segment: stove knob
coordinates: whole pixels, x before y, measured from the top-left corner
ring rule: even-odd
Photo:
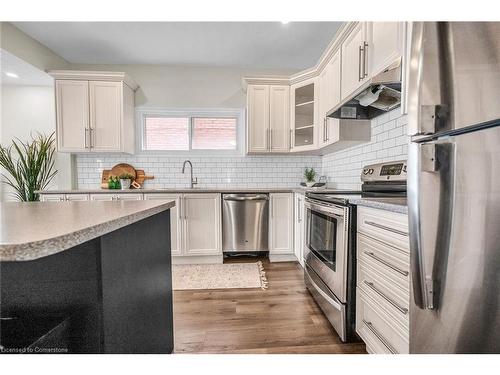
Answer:
[[[374,169],[369,169],[368,173],[370,174],[370,175],[374,173]]]
[[[364,169],[363,172],[364,175],[367,175],[369,173],[369,169]]]
[[[403,167],[403,172],[406,173],[407,173],[407,167],[405,164]]]

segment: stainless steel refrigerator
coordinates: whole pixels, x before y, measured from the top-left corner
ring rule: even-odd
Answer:
[[[500,23],[448,22],[413,22],[408,97],[409,129],[412,137],[409,149],[408,190],[411,254],[412,288],[410,319],[410,353],[500,353]]]

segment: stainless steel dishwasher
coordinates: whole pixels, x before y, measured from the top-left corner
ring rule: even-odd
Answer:
[[[237,194],[222,194],[223,202],[222,227],[223,231],[222,240],[223,252],[229,255],[237,253],[255,253],[268,251],[269,200],[269,194],[260,194],[241,193]]]

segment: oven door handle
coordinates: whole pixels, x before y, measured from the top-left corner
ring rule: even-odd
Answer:
[[[340,311],[341,310],[341,306],[340,302],[330,296],[326,293],[315,283],[313,278],[311,277],[309,272],[306,267],[304,270],[308,275],[309,277],[309,281],[311,284],[320,295],[330,304],[336,309]]]
[[[326,210],[325,210],[318,206],[310,203],[306,202],[305,206],[311,210],[312,211],[319,212],[324,214],[328,216],[335,217],[340,219],[344,219],[344,215],[343,214],[339,214]]]

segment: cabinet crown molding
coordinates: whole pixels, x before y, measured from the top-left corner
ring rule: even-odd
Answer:
[[[242,86],[245,93],[248,84],[275,85],[292,85],[318,76],[329,60],[336,52],[340,47],[343,41],[359,22],[357,21],[344,23],[339,29],[314,66],[290,75],[288,76],[281,76],[249,75],[242,78]]]
[[[58,80],[78,80],[101,81],[119,81],[123,82],[128,86],[135,92],[139,87],[137,83],[125,72],[103,71],[92,71],[70,70],[48,70],[47,73],[55,79]]]

